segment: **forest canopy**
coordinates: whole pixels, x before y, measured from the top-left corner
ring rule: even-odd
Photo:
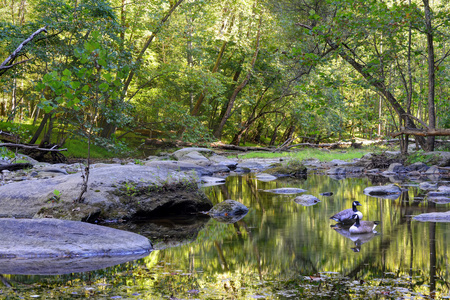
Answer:
[[[250,143],[272,146],[296,142],[318,143],[352,139],[356,137],[371,139],[395,136],[400,138],[403,152],[407,149],[409,137],[414,137],[424,150],[434,150],[435,137],[450,135],[449,71],[450,5],[447,1],[433,1],[291,0],[271,1],[237,0],[216,1],[204,0],[159,0],[155,1],[129,0],[0,0],[0,117],[3,122],[34,124],[36,129],[22,142],[64,145],[69,139],[94,136],[97,144],[113,143],[128,134],[137,134],[149,139],[169,139],[201,144],[217,141],[239,145]]]

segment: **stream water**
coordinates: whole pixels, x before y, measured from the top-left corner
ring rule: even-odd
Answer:
[[[157,249],[145,258],[97,271],[54,276],[3,275],[0,296],[5,299],[62,299],[87,298],[110,299],[277,299],[330,298],[354,299],[393,298],[435,299],[450,298],[449,260],[450,256],[450,223],[424,223],[412,220],[411,216],[426,212],[450,210],[449,204],[435,204],[426,200],[424,191],[420,190],[417,183],[403,184],[409,190],[394,200],[370,197],[363,194],[364,187],[375,185],[369,178],[353,178],[335,179],[325,176],[310,174],[307,180],[281,179],[269,182],[258,181],[253,175],[227,177],[227,184],[203,188],[214,204],[227,199],[237,200],[251,209],[246,216],[234,224],[221,223],[213,219],[202,219],[197,222],[195,218],[155,220],[151,225],[164,233],[164,228],[180,229],[180,239],[154,244]],[[358,200],[365,220],[377,220],[382,223],[376,228],[378,233],[355,237],[330,227],[336,223],[328,218],[335,213],[350,207],[353,200]],[[305,188],[308,194],[317,196],[322,202],[306,207],[293,202],[296,195],[279,195],[263,191],[283,187]],[[154,234],[144,224],[134,224],[131,229],[152,239]],[[319,196],[324,192],[333,192],[332,197]]]

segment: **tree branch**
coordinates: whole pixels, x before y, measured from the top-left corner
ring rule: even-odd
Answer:
[[[0,147],[15,147],[20,148],[33,149],[37,150],[42,151],[54,152],[67,151],[67,148],[59,149],[55,149],[55,147],[49,148],[41,148],[37,146],[33,145],[29,145],[10,143],[0,143]]]
[[[437,129],[423,130],[411,128],[403,128],[398,132],[394,132],[390,134],[392,137],[396,137],[403,134],[410,135],[426,137],[431,136],[450,136],[450,129]]]
[[[29,60],[24,60],[18,63],[11,65],[7,65],[7,64],[15,59],[26,44],[33,40],[34,37],[40,33],[43,32],[47,33],[46,26],[44,26],[33,33],[17,47],[15,51],[7,58],[4,60],[2,64],[0,64],[0,70],[7,69],[8,69],[18,64],[25,62]]]

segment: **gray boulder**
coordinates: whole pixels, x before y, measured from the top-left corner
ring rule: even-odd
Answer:
[[[368,187],[363,190],[364,194],[367,195],[380,198],[392,199],[396,199],[400,196],[402,192],[401,188],[394,184],[389,184],[391,185],[380,186],[376,186]]]
[[[437,166],[435,165],[432,166],[428,169],[426,170],[425,174],[429,175],[433,175],[440,174],[441,172]]]
[[[229,159],[220,155],[213,155],[209,157],[209,160],[213,163],[219,166],[224,166],[232,170],[236,169],[236,168],[238,164],[237,159]]]
[[[209,159],[204,156],[198,152],[196,151],[191,151],[193,152],[185,153],[187,154],[183,156],[178,160],[193,161],[198,161],[209,162]]]
[[[450,203],[450,198],[443,196],[435,197],[437,196],[431,197],[429,196],[427,197],[428,201],[438,204],[446,204]]]
[[[436,190],[438,188],[438,184],[436,183],[425,182],[421,182],[419,185],[419,188],[423,190]]]
[[[172,155],[175,159],[180,160],[209,160],[204,155],[209,156],[213,154],[214,152],[213,150],[206,148],[200,148],[193,147],[189,148],[185,148],[175,151]]]
[[[392,163],[388,168],[386,171],[386,172],[393,173],[402,173],[407,172],[407,169],[400,163]]]
[[[415,216],[412,218],[415,220],[423,222],[450,222],[450,211],[446,211],[448,212],[440,212],[426,213]]]
[[[256,178],[260,181],[267,182],[272,181],[277,179],[277,177],[270,174],[262,173],[258,174],[257,173]]]
[[[306,190],[298,188],[278,188],[276,189],[264,190],[264,192],[267,192],[277,194],[296,194],[306,192]]]
[[[355,167],[350,166],[346,167],[340,167],[332,168],[329,170],[327,172],[328,175],[339,175],[352,174],[356,174],[364,172],[364,167]]]
[[[226,180],[225,178],[221,178],[208,176],[205,176],[201,177],[202,186],[207,186],[220,185],[225,184]]]
[[[0,219],[0,237],[2,244],[0,251],[0,273],[5,274],[63,274],[75,272],[83,272],[107,267],[146,256],[152,249],[152,245],[148,239],[137,234],[129,232],[87,223],[53,219]]]
[[[174,171],[194,171],[200,176],[209,176],[214,175],[212,171],[202,166],[190,162],[178,161],[162,161],[152,160],[154,161],[149,161],[145,163],[145,166],[158,168],[159,169],[168,169]]]
[[[425,163],[421,162],[416,162],[406,167],[409,172],[413,171],[424,172],[429,168]]]
[[[37,217],[53,217],[63,219],[92,221],[100,217],[108,220],[123,218],[127,219],[138,215],[143,216],[157,212],[162,213],[161,208],[169,209],[176,206],[182,211],[193,211],[209,209],[212,205],[203,193],[199,191],[197,184],[198,176],[193,172],[179,172],[164,168],[151,167],[139,165],[97,165],[90,170],[89,183],[82,203],[76,202],[82,187],[82,179],[79,173],[61,176],[53,178],[29,180],[0,186],[0,217],[32,218]]]
[[[251,172],[259,172],[268,168],[270,164],[268,163],[252,161],[246,161],[242,162],[239,162],[237,166],[237,168],[245,170],[249,170]]]
[[[223,223],[235,223],[241,219],[247,214],[249,210],[246,206],[241,203],[234,200],[228,199],[217,204],[208,212],[208,216],[209,215],[216,220]]]
[[[294,200],[295,203],[305,206],[311,206],[316,204],[319,202],[321,202],[318,198],[312,195],[300,195],[302,196],[297,196]]]

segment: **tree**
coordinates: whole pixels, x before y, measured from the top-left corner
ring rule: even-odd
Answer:
[[[305,29],[303,36],[308,37],[310,41],[314,41],[328,47],[333,52],[346,62],[365,79],[368,84],[385,98],[396,113],[399,120],[404,120],[405,127],[416,136],[421,134],[428,135],[434,134],[433,84],[433,73],[429,72],[428,104],[429,115],[428,119],[430,130],[418,132],[416,121],[423,125],[424,122],[409,114],[397,97],[402,93],[391,84],[395,61],[399,62],[400,55],[405,55],[403,44],[404,37],[410,28],[408,18],[417,17],[418,7],[394,3],[389,6],[383,2],[373,1],[369,6],[366,2],[358,1],[348,1],[344,0],[332,3],[320,1],[310,1],[306,2],[288,1],[290,8],[298,15],[300,20],[297,25]],[[429,70],[433,69],[432,33],[429,27],[428,48]],[[431,138],[427,144],[419,136],[418,141],[424,149],[432,150],[434,144]],[[397,63],[398,71],[402,72],[400,68],[401,64]],[[379,51],[382,45],[383,51]]]

